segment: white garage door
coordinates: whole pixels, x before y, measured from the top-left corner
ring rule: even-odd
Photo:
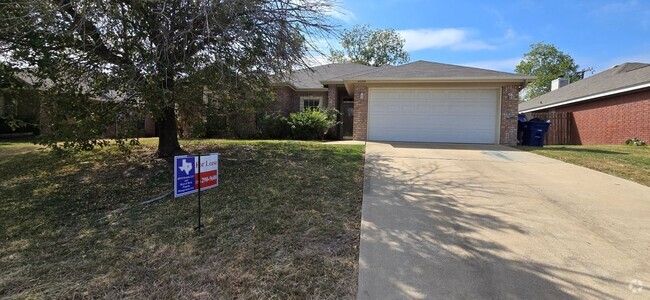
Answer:
[[[485,90],[397,89],[376,89],[369,90],[368,115],[368,130],[369,140],[378,141],[405,141],[428,142],[469,143],[496,143],[497,114],[498,106],[497,101],[498,90]]]

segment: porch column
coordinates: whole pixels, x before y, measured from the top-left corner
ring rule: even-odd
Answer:
[[[517,145],[517,129],[519,93],[521,90],[521,86],[516,85],[502,86],[501,101],[501,112],[499,144],[510,145]]]
[[[337,108],[338,102],[338,88],[335,86],[330,85],[328,87],[327,106],[326,106],[328,110],[334,110]],[[328,135],[329,135],[331,139],[339,139],[340,125],[336,125],[328,131]],[[341,120],[340,116],[337,116],[337,121]]]
[[[353,133],[353,139],[363,141],[367,140],[367,127],[368,97],[368,88],[365,86],[355,86],[354,93],[354,110]]]

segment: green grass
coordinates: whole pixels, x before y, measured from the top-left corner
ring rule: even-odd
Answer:
[[[164,200],[147,205],[139,203],[171,191],[172,170],[164,161],[153,158],[155,140],[145,140],[127,159],[114,148],[97,150],[60,159],[27,143],[0,142],[0,298],[256,298],[353,298],[356,294],[356,283],[363,158],[363,146],[336,146],[313,142],[195,140],[182,142],[184,149],[194,152],[219,152],[223,158],[234,159],[220,162],[220,187],[202,193],[205,230],[200,234],[196,233],[196,195]]]
[[[650,187],[650,147],[630,146],[621,145],[623,146],[546,146],[542,148],[532,147],[518,147],[518,148],[538,154],[596,170],[639,183]]]

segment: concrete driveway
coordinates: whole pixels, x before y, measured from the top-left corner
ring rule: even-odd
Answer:
[[[650,188],[606,174],[503,146],[405,143],[367,143],[361,233],[358,299],[403,299],[407,298],[446,299],[558,299],[577,298],[650,299]]]

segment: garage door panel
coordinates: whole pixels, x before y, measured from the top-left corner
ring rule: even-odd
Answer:
[[[403,129],[413,129],[434,130],[438,129],[443,130],[450,130],[459,129],[453,127],[467,127],[467,123],[474,123],[471,127],[475,130],[485,130],[494,133],[494,118],[478,115],[474,116],[460,115],[438,115],[436,116],[420,114],[411,114],[408,119],[404,118],[394,118],[394,115],[383,114],[375,117],[378,119],[380,118],[384,119],[381,123],[371,128],[384,128],[397,127]],[[413,127],[413,123],[421,124],[423,128]]]
[[[480,143],[494,143],[496,134],[497,108],[497,90],[449,90],[431,89],[375,90],[371,89],[369,98],[368,117],[369,139],[381,141],[412,141],[435,142]]]
[[[428,130],[411,130],[409,135],[407,136],[402,135],[403,132],[399,130],[386,129],[383,134],[377,136],[374,140],[379,141],[403,141],[408,142],[412,141],[421,142],[434,142],[457,143],[487,143],[485,144],[493,143],[493,138],[487,137],[490,132],[488,131],[482,132],[478,132],[472,135],[471,142],[467,140],[466,132],[459,131],[455,132]],[[445,136],[444,140],[439,139],[441,136]]]

